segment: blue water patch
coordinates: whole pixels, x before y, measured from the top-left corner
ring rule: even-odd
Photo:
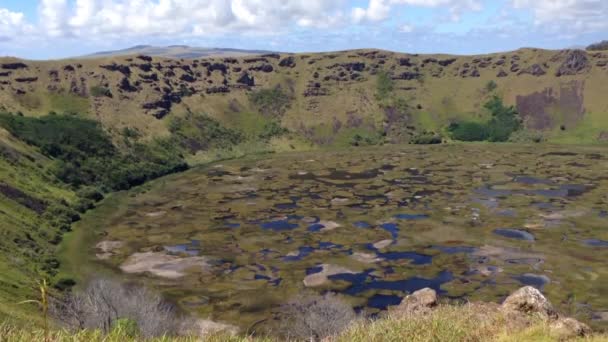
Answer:
[[[274,286],[279,286],[282,281],[282,278],[277,278],[273,280],[270,280],[268,283]]]
[[[415,276],[404,280],[388,281],[371,279],[371,281],[367,281],[369,273],[349,274],[330,276],[329,279],[339,279],[349,281],[352,285],[342,292],[345,294],[355,296],[363,292],[370,290],[387,290],[398,291],[408,293],[412,293],[423,288],[428,287],[433,289],[440,293],[446,293],[440,288],[442,284],[447,283],[453,280],[453,274],[449,271],[445,270],[441,272],[434,278],[429,279]]]
[[[390,261],[406,259],[411,260],[411,264],[416,265],[424,265],[432,263],[432,256],[427,255],[414,252],[387,252],[385,253],[378,253],[378,256],[387,260],[392,260]]]
[[[306,272],[306,275],[309,275],[321,272],[323,269],[323,267],[321,266],[316,266],[308,268],[307,268],[305,272]]]
[[[550,279],[546,276],[542,275],[530,274],[525,274],[521,275],[512,277],[524,285],[527,285],[532,286],[540,290],[542,290],[546,284],[550,283]]]
[[[293,202],[291,203],[279,203],[274,205],[275,208],[285,210],[289,209],[293,209],[298,208],[298,207],[297,203]]]
[[[424,214],[396,214],[398,215],[394,215],[394,216],[396,219],[405,220],[420,220],[429,218],[429,216]]]
[[[314,232],[318,232],[322,229],[326,227],[325,226],[321,224],[317,223],[313,224],[312,224],[308,227],[308,231]]]
[[[399,227],[394,223],[384,223],[380,225],[381,228],[389,232],[393,238],[394,239],[396,239],[398,237]]]
[[[601,240],[597,239],[588,239],[583,241],[584,243],[585,244],[592,247],[608,247],[608,241]]]
[[[535,237],[530,233],[526,231],[515,229],[495,229],[492,233],[508,238],[522,240],[530,241],[534,241]]]
[[[255,280],[271,280],[271,278],[265,275],[257,274],[255,274],[254,277]]]
[[[232,229],[238,228],[240,227],[240,223],[234,223],[229,222],[225,223],[225,226],[229,228],[234,228]]]
[[[287,262],[294,261],[298,261],[309,255],[313,252],[314,252],[315,248],[308,246],[303,246],[298,248],[298,255],[286,256],[282,259]]]
[[[289,222],[289,219],[286,219],[282,220],[278,220],[261,223],[260,226],[264,229],[276,231],[281,231],[292,230],[298,228],[299,225],[297,223],[293,223]]]
[[[354,226],[358,228],[367,229],[365,228],[370,228],[371,226],[370,224],[364,221],[358,221],[354,223]]]
[[[401,297],[394,295],[390,295],[376,294],[368,299],[367,306],[373,308],[384,310],[389,306],[397,305],[401,303],[402,299]]]
[[[331,242],[319,242],[319,249],[328,249],[337,248],[341,248],[344,246],[337,244],[335,244]]]
[[[440,251],[443,253],[448,254],[458,254],[462,253],[466,254],[470,254],[474,253],[477,249],[476,247],[466,246],[435,246],[431,247]]]
[[[165,251],[166,251],[171,254],[187,254],[191,256],[195,256],[199,254],[200,246],[200,241],[198,240],[191,240],[191,243],[173,245],[171,246],[164,246]]]

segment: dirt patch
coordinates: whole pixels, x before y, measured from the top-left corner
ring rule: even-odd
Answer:
[[[572,126],[582,119],[585,112],[583,91],[584,93],[584,82],[580,81],[573,81],[560,87],[559,91],[556,91],[552,88],[547,88],[541,92],[537,92],[527,95],[517,96],[516,101],[516,105],[520,114],[529,128],[541,130],[553,128],[556,123],[552,114],[562,114],[562,119],[567,126]]]
[[[208,273],[211,269],[210,259],[206,257],[191,257],[183,258],[176,256],[170,255],[160,252],[146,252],[142,253],[135,253],[128,257],[126,261],[119,268],[126,273],[150,273],[156,276],[164,278],[175,279],[180,278],[186,275],[188,271]]]

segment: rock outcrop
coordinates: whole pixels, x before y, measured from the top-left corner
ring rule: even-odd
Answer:
[[[538,314],[545,318],[557,318],[557,314],[551,303],[546,299],[538,289],[530,286],[521,288],[506,298],[502,305],[503,308],[508,310],[517,311],[528,314]]]
[[[557,71],[555,75],[559,77],[565,75],[575,75],[587,71],[590,67],[590,63],[586,52],[581,50],[574,50],[569,52],[565,60],[561,65]]]

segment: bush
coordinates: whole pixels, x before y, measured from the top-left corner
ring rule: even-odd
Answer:
[[[392,93],[394,89],[394,83],[392,79],[389,74],[385,71],[380,71],[377,76],[376,89],[377,93],[377,97],[381,100],[388,98]]]
[[[509,142],[520,143],[540,143],[546,140],[544,136],[541,131],[525,130],[520,130],[513,133],[509,138]]]
[[[491,119],[484,123],[465,121],[452,124],[448,129],[452,138],[456,140],[467,141],[481,141],[502,142],[507,141],[512,134],[520,129],[522,125],[517,110],[512,106],[505,106],[501,98],[495,95],[483,106],[491,115]]]
[[[175,335],[179,330],[181,323],[174,307],[162,299],[159,295],[141,287],[126,286],[117,282],[105,279],[98,279],[92,281],[83,292],[70,293],[52,302],[51,311],[56,318],[71,330],[93,329],[100,329],[106,334],[118,328],[125,329],[131,334],[136,334],[146,338],[167,335]]]
[[[192,153],[213,148],[229,148],[243,141],[244,137],[239,131],[225,127],[215,120],[203,114],[197,114],[189,113],[184,117],[174,117],[169,124],[169,130],[173,135],[172,140],[175,144]]]
[[[262,89],[249,94],[249,100],[256,108],[260,113],[268,117],[278,118],[283,116],[283,115],[288,108],[291,101],[289,95],[284,92],[280,86],[270,89]]]
[[[286,304],[282,307],[282,312],[281,329],[284,335],[288,338],[296,338],[304,340],[312,340],[317,341],[337,334],[345,330],[356,318],[356,314],[350,305],[344,302],[334,294],[329,293],[323,296],[309,294],[300,296]]]
[[[278,137],[288,133],[290,131],[289,130],[283,127],[278,123],[274,121],[265,124],[262,131],[259,135],[258,138],[262,140],[269,140],[274,137]]]
[[[490,93],[491,92],[495,90],[498,86],[496,82],[492,80],[486,83],[485,88],[486,92]]]
[[[90,92],[93,97],[107,97],[112,98],[113,96],[110,89],[106,87],[100,86],[93,86],[90,88]]]
[[[410,144],[441,144],[443,139],[441,135],[434,132],[423,131],[416,134],[410,139]]]
[[[483,141],[488,139],[488,132],[486,124],[474,122],[466,121],[465,122],[455,123],[451,125],[448,129],[453,140],[468,141]]]

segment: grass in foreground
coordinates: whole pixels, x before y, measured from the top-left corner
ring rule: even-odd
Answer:
[[[608,341],[608,335],[598,334],[587,337],[564,338],[554,334],[545,321],[532,319],[522,326],[522,320],[501,313],[493,314],[482,306],[466,305],[464,306],[443,306],[426,315],[392,316],[372,321],[364,320],[358,321],[345,331],[338,335],[324,340],[330,342],[361,342],[410,341],[415,342],[438,341],[487,341],[508,342],[531,341]],[[84,342],[143,341],[173,341],[177,342],[206,341],[262,342],[281,341],[277,338],[267,337],[237,336],[219,333],[202,338],[194,337],[161,337],[147,340],[133,336],[126,330],[119,327],[105,335],[99,331],[88,330],[74,333],[64,330],[55,330],[49,333],[49,341],[55,342],[64,341]],[[44,331],[39,329],[30,330],[5,323],[0,325],[0,341],[44,341]]]

